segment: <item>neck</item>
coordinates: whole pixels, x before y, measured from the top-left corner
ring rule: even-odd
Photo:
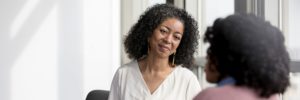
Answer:
[[[168,58],[162,58],[156,57],[152,55],[150,55],[146,57],[145,61],[145,65],[144,69],[146,69],[143,71],[154,72],[161,72],[168,71],[172,68],[171,67],[169,63]]]

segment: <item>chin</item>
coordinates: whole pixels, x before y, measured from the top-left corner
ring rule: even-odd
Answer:
[[[162,57],[169,58],[169,56],[171,56],[169,52],[159,52],[158,54]]]

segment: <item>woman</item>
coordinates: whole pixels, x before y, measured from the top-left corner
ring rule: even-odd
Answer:
[[[284,45],[284,38],[280,30],[273,26],[268,22],[253,15],[235,14],[237,15],[232,15],[224,19],[218,19],[214,22],[213,26],[208,28],[206,32],[204,41],[209,43],[210,45],[207,51],[207,59],[208,61],[205,69],[207,81],[211,83],[217,83],[217,87],[209,88],[202,91],[195,98],[195,100],[279,100],[278,94],[285,92],[290,83],[289,80],[289,56]]]
[[[133,61],[120,67],[115,74],[111,86],[109,100],[191,100],[200,90],[200,86],[196,77],[188,68],[193,66],[193,55],[197,48],[199,35],[197,29],[197,23],[186,11],[167,4],[159,4],[150,8],[143,14],[135,25],[131,29],[128,35],[125,39],[124,46],[125,44],[125,49],[129,56]]]

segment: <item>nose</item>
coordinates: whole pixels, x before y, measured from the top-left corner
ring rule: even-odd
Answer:
[[[165,43],[170,44],[172,41],[172,34],[169,34],[165,36],[164,41]]]

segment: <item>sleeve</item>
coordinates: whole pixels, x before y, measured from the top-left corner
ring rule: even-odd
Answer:
[[[201,92],[197,95],[195,96],[193,100],[209,100],[205,94],[207,93],[204,93],[203,91]]]
[[[112,81],[110,91],[108,100],[121,100],[120,89],[121,91],[120,86],[120,73],[119,69],[118,69],[114,76],[113,80]]]
[[[214,92],[213,92],[211,88],[208,88],[202,91],[198,94],[195,96],[193,100],[220,100],[220,98],[215,98],[213,97],[218,97],[218,94]]]
[[[201,90],[201,88],[198,80],[196,76],[194,75],[192,75],[187,86],[187,90],[186,95],[186,97],[187,95],[186,100],[192,100]]]

